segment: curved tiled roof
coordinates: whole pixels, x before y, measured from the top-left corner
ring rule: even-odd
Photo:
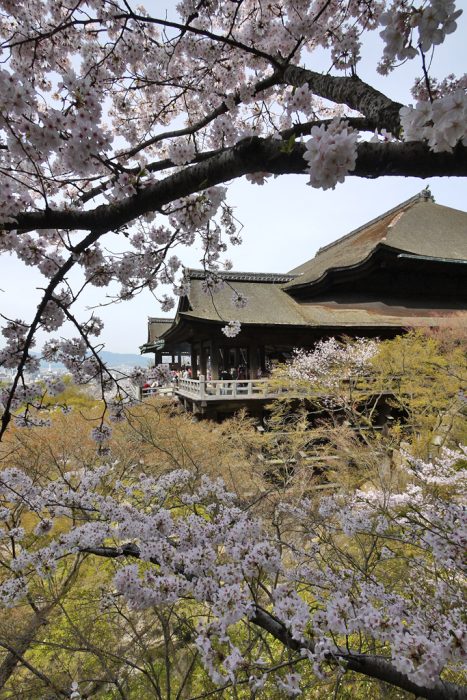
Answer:
[[[411,255],[447,261],[467,261],[467,213],[436,204],[432,200],[427,194],[422,193],[386,213],[325,247],[320,249],[314,258],[291,271],[296,277],[283,287],[291,291],[295,288],[314,283],[322,279],[329,271],[354,267],[368,259],[378,247],[385,246]]]
[[[441,327],[467,323],[465,303],[457,299],[441,304],[420,298],[414,304],[400,299],[365,299],[360,302],[342,301],[298,301],[293,296],[293,290],[313,285],[327,278],[328,273],[356,269],[377,259],[376,251],[393,253],[399,258],[413,258],[441,263],[467,263],[467,213],[435,204],[426,190],[320,250],[314,258],[286,274],[229,271],[218,273],[224,282],[220,291],[210,294],[203,291],[204,270],[186,270],[186,276],[191,284],[189,294],[180,300],[176,317],[173,322],[166,318],[150,318],[149,340],[153,343],[184,341],[187,330],[194,321],[223,324],[236,319],[244,325],[271,326],[287,328],[345,329],[386,328],[400,329],[421,326]],[[232,301],[235,292],[245,296],[249,302],[245,308],[236,308]]]
[[[172,325],[174,320],[173,318],[161,317],[148,317],[148,344],[153,343],[159,339]]]
[[[221,321],[238,320],[242,323],[249,323],[273,325],[306,325],[306,321],[302,316],[299,305],[287,294],[282,290],[283,284],[263,280],[241,281],[231,278],[227,279],[223,273],[222,277],[232,285],[224,284],[223,288],[213,294],[205,293],[202,286],[202,278],[194,278],[190,276],[189,311],[180,312],[181,316],[213,321]],[[232,301],[234,290],[247,298],[248,302],[245,308],[240,309],[235,307]]]
[[[401,300],[376,301],[366,300],[359,303],[330,301],[326,302],[298,302],[283,289],[283,285],[267,283],[241,282],[235,284],[234,289],[248,298],[248,305],[240,310],[232,304],[232,290],[227,284],[219,291],[211,295],[204,292],[200,280],[191,280],[190,310],[179,313],[180,319],[224,323],[238,319],[243,324],[316,328],[362,328],[369,327],[403,328],[428,326],[437,327],[467,322],[467,310],[460,305],[453,304],[451,308],[434,308],[429,305],[405,306]]]

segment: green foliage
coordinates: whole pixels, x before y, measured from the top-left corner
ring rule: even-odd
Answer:
[[[395,423],[393,430],[396,437],[401,436],[411,444],[413,450],[422,456],[427,456],[436,447],[456,445],[467,440],[465,404],[462,399],[462,393],[467,389],[467,346],[461,337],[458,342],[449,341],[441,334],[433,335],[420,331],[415,331],[381,344],[380,350],[373,362],[374,372],[384,380],[394,377],[394,390],[389,404],[402,416]]]

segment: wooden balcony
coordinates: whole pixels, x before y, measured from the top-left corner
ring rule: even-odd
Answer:
[[[198,379],[179,379],[178,384],[162,388],[150,388],[141,390],[143,399],[153,396],[175,396],[189,410],[196,414],[216,416],[217,412],[224,413],[232,413],[243,407],[254,413],[261,410],[268,402],[278,398],[309,398],[316,397],[323,398],[323,389],[311,390],[309,384],[303,383],[291,383],[286,386],[280,382],[269,379],[215,380],[207,379],[201,375]],[[334,391],[355,392],[356,397],[364,393],[379,396],[391,394],[398,379],[394,377],[390,382],[386,381],[384,385],[374,377],[360,377],[341,380]]]
[[[177,388],[175,388],[175,394],[179,396],[204,401],[234,400],[237,399],[272,399],[284,393],[288,393],[287,389],[279,387],[270,380],[266,379],[242,380],[207,380],[202,376],[198,379],[180,379]]]

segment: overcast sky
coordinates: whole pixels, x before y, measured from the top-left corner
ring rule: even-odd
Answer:
[[[231,249],[229,255],[236,270],[286,272],[312,257],[317,249],[388,210],[429,186],[437,203],[467,211],[467,182],[459,178],[433,178],[426,180],[411,178],[387,178],[368,180],[350,177],[333,191],[316,190],[306,185],[306,176],[282,176],[262,186],[251,185],[242,178],[230,186],[229,201],[243,225],[243,245]],[[101,337],[107,350],[118,352],[138,352],[139,345],[146,341],[148,316],[161,316],[160,309],[151,294],[144,292],[132,301],[99,309],[97,313],[106,323]],[[0,263],[0,311],[8,316],[30,321],[38,301],[37,287],[44,286],[44,279],[31,268],[25,267],[9,256],[4,256]],[[382,48],[375,37],[363,47],[365,60],[359,68],[359,76],[392,98],[406,104],[412,102],[410,91],[415,76],[420,74],[419,64],[414,61],[384,80],[376,74],[375,67]],[[465,11],[458,22],[459,28],[435,54],[431,74],[440,79],[452,72],[459,76],[466,72],[467,0],[456,4]],[[85,315],[85,307],[105,301],[103,290],[91,287],[81,305],[80,316]],[[186,266],[199,267],[200,250],[189,250],[182,257]],[[311,68],[323,68],[323,55],[317,63],[310,63]],[[38,345],[48,336],[42,335]]]

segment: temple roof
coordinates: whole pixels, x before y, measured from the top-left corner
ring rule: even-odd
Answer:
[[[140,346],[140,350],[141,354],[156,351],[159,347],[163,347],[164,343],[158,339],[173,326],[174,318],[160,317],[148,317],[148,339],[146,343]]]
[[[320,280],[331,270],[340,270],[357,266],[370,258],[377,248],[385,247],[413,256],[446,261],[467,261],[467,213],[434,203],[427,190],[421,193],[319,250],[315,257],[294,269],[289,273],[295,277],[283,287],[291,291],[296,288],[311,285]]]
[[[400,274],[412,275],[415,269],[410,261],[417,260],[417,274],[423,274],[424,266],[432,270],[432,264],[444,275],[451,265],[467,270],[467,213],[436,204],[426,190],[334,242],[320,249],[314,258],[286,274],[229,271],[220,273],[224,285],[216,293],[205,293],[206,271],[190,269],[185,272],[191,286],[188,295],[180,300],[175,320],[150,317],[148,342],[142,351],[146,352],[172,343],[186,341],[195,322],[221,325],[238,320],[243,325],[283,328],[314,329],[332,332],[383,328],[396,330],[426,326],[435,327],[467,325],[467,311],[464,301],[455,293],[441,301],[429,285],[423,295],[403,296],[390,289],[379,296],[360,292],[352,294],[354,275],[378,260],[382,270],[387,260],[407,259],[408,269]],[[345,281],[350,295],[312,301],[304,294],[300,300],[293,297],[294,290],[313,288],[322,281],[326,284],[334,270],[339,276],[346,270],[351,274]],[[237,308],[232,301],[236,293],[246,297],[248,302],[245,308]]]
[[[249,323],[273,325],[306,325],[307,321],[303,317],[300,311],[301,307],[287,294],[283,290],[284,276],[277,275],[278,282],[269,282],[261,278],[261,273],[247,273],[253,277],[258,278],[247,282],[240,277],[231,275],[227,278],[224,272],[222,276],[225,281],[223,288],[212,294],[203,291],[202,283],[203,277],[190,275],[190,286],[189,301],[190,309],[179,313],[184,317],[201,318],[205,320],[218,321],[238,320],[242,323]],[[236,308],[232,302],[234,291],[246,297],[248,301],[246,307],[242,309]],[[288,281],[291,276],[285,276]]]
[[[297,302],[286,292],[280,284],[249,282],[235,282],[231,287],[227,284],[216,293],[206,294],[202,288],[202,277],[195,279],[191,278],[191,286],[189,298],[190,308],[179,312],[180,320],[199,320],[224,324],[229,321],[237,320],[244,324],[275,326],[329,327],[388,327],[405,328],[421,326],[430,326],[437,327],[454,323],[467,324],[467,310],[462,305],[451,304],[452,308],[433,308],[433,304],[406,305],[399,299],[380,301],[365,300],[359,303],[330,301],[326,302]],[[236,308],[232,303],[233,290],[247,297],[248,303],[244,309]]]
[[[243,282],[266,283],[272,283],[276,284],[281,283],[286,283],[293,280],[296,275],[289,273],[252,272],[222,271],[219,276],[227,282]],[[206,278],[206,274],[205,270],[195,269],[190,268],[186,270],[186,276],[190,278],[190,280],[203,280]]]

